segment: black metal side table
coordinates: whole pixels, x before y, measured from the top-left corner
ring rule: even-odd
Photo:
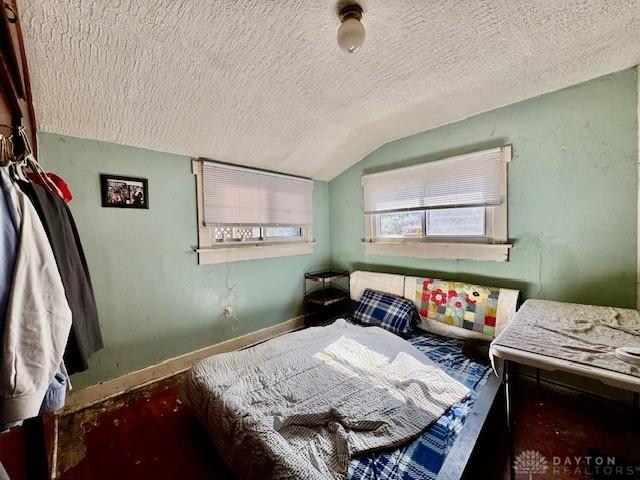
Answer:
[[[350,296],[349,292],[350,284],[350,271],[330,270],[308,273],[304,274],[304,307],[305,323],[309,326],[320,325],[332,321],[336,318],[349,315],[351,310]],[[311,283],[316,284],[315,288],[308,285]]]

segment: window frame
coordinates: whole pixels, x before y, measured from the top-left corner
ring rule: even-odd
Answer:
[[[505,145],[501,147],[505,172],[502,188],[504,195],[504,201],[498,206],[485,206],[485,235],[481,237],[475,236],[443,236],[427,234],[429,209],[417,210],[424,212],[423,221],[423,237],[419,238],[403,237],[383,237],[379,235],[380,214],[364,215],[365,222],[363,243],[366,255],[384,255],[463,260],[475,260],[508,261],[509,252],[512,245],[508,241],[508,165],[511,161],[512,155],[511,145]]]
[[[224,226],[243,226],[258,227],[262,229],[273,227],[295,227],[301,229],[301,237],[262,237],[262,239],[230,240],[216,240],[215,228],[223,225],[206,226],[204,219],[204,193],[202,173],[203,162],[211,161],[206,159],[193,159],[192,164],[192,172],[195,177],[196,183],[197,222],[198,230],[198,247],[193,249],[198,255],[198,261],[200,265],[269,258],[298,255],[313,254],[315,245],[313,225],[267,225],[263,226],[238,224],[234,225],[226,224]]]

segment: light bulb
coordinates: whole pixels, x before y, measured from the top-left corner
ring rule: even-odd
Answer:
[[[337,41],[340,49],[348,53],[353,53],[359,49],[363,45],[365,38],[365,31],[364,27],[358,18],[352,16],[344,20],[340,26],[337,33]]]

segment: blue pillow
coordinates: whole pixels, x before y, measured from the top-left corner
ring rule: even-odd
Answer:
[[[364,324],[375,325],[386,329],[397,334],[406,334],[410,333],[417,319],[417,312],[414,303],[410,300],[370,289],[366,289],[353,315],[354,320]]]

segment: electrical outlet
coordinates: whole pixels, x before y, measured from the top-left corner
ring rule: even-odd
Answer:
[[[235,314],[234,313],[232,306],[226,306],[224,309],[224,317],[227,318],[231,317]]]

